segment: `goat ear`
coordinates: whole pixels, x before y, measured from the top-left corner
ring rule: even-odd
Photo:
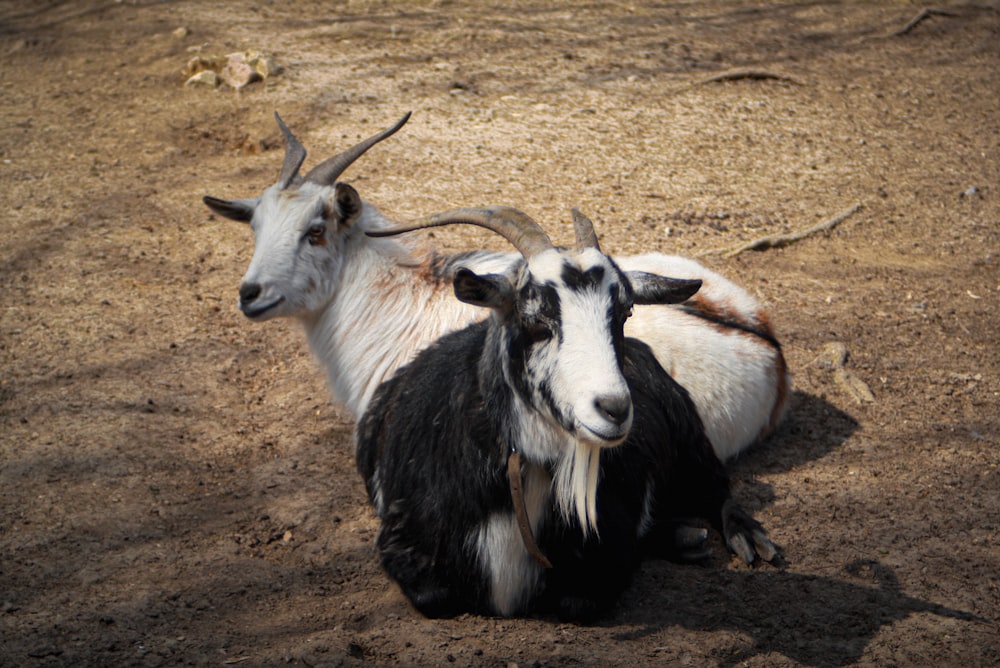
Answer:
[[[678,279],[665,277],[645,272],[627,272],[627,276],[633,288],[635,304],[672,304],[684,302],[695,294],[700,288],[703,282],[699,279]]]
[[[513,287],[505,276],[498,274],[491,274],[479,275],[466,268],[460,268],[454,277],[454,288],[456,296],[460,301],[477,306],[506,310],[513,304]]]
[[[203,196],[203,202],[216,213],[224,217],[241,222],[250,222],[253,216],[256,207],[258,203],[258,199],[249,199],[225,200],[209,196]]]
[[[346,183],[337,182],[334,189],[333,201],[340,224],[347,226],[352,225],[360,215],[362,207],[362,202],[359,194],[353,187]]]

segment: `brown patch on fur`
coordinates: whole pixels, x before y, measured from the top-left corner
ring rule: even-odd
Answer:
[[[372,300],[371,310],[380,311],[400,300],[412,301],[417,300],[426,301],[430,296],[440,289],[435,278],[432,266],[433,258],[427,254],[420,259],[414,258],[413,263],[400,264],[399,267],[409,273],[381,272],[372,280],[368,287]]]
[[[336,209],[329,200],[324,200],[322,207],[322,218],[327,221],[340,222],[336,220]]]
[[[685,302],[685,305],[697,311],[706,318],[721,325],[730,322],[737,323],[745,327],[749,327],[752,325],[743,321],[737,312],[724,303],[711,300],[697,292],[696,294]]]
[[[436,285],[447,282],[452,283],[452,276],[448,274],[446,268],[449,262],[450,257],[439,253],[433,250],[421,266],[420,278]]]
[[[758,330],[767,335],[768,337],[775,338],[773,327],[768,313],[763,309],[759,309],[755,315],[758,324],[757,325]]]
[[[711,300],[697,293],[682,305],[689,314],[703,318],[709,325],[714,327],[721,332],[750,336],[766,342],[780,354],[780,344],[774,335],[769,318],[763,310],[759,310],[754,314],[755,320],[748,319],[726,302],[719,302]]]
[[[748,330],[752,332],[757,332],[759,328],[757,324],[744,319],[741,314],[726,303],[711,300],[697,292],[693,297],[686,301],[684,305],[696,311],[703,317],[722,331],[734,329]]]
[[[697,294],[685,303],[691,313],[703,318],[718,331],[753,337],[770,345],[775,352],[772,370],[775,375],[776,396],[767,424],[756,437],[757,443],[774,433],[787,411],[791,388],[787,364],[781,350],[780,344],[776,339],[769,315],[762,309],[757,310],[752,322],[727,304],[713,301]]]
[[[761,440],[774,433],[787,411],[791,388],[789,373],[786,361],[779,345],[776,344],[776,339],[769,315],[763,309],[759,309],[755,315],[759,325],[759,329],[769,337],[769,341],[773,341],[776,353],[773,369],[777,375],[776,382],[777,394],[768,423],[757,439]]]
[[[760,441],[774,433],[784,417],[787,411],[791,388],[790,378],[786,361],[780,349],[777,349],[773,369],[777,376],[776,381],[777,393],[767,425],[758,436],[756,440]]]

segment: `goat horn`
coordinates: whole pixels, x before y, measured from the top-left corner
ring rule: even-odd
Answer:
[[[294,181],[297,176],[299,168],[306,158],[306,150],[282,120],[276,111],[275,118],[285,138],[286,144],[286,154],[279,181],[281,189],[285,189]]]
[[[318,164],[307,173],[304,180],[323,185],[332,185],[340,175],[346,169],[372,146],[395,133],[408,121],[412,112],[407,112],[395,125]]]
[[[579,251],[585,248],[593,248],[600,251],[598,240],[592,221],[576,208],[572,208],[573,221],[576,238],[576,246]]]
[[[505,237],[526,259],[553,247],[550,239],[538,223],[521,211],[510,207],[497,206],[482,208],[460,208],[429,216],[410,225],[366,232],[367,236],[378,237],[390,236],[419,229],[456,224],[471,224],[488,229]]]

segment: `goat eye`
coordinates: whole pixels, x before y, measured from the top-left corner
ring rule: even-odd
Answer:
[[[553,336],[553,332],[547,325],[538,322],[530,324],[526,328],[526,332],[531,342],[536,344],[550,340]]]
[[[324,245],[325,241],[326,225],[313,225],[306,231],[306,238],[310,245],[316,246],[317,245]]]

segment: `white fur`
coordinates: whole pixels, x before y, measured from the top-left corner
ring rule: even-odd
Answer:
[[[635,315],[626,322],[626,335],[638,338],[650,345],[659,362],[690,394],[704,423],[706,432],[719,458],[724,461],[737,454],[773,429],[783,416],[792,383],[779,352],[763,340],[739,330],[714,327],[701,318],[670,307],[636,306]],[[750,325],[760,325],[759,316],[764,310],[760,303],[738,286],[694,261],[683,257],[648,254],[615,259],[624,271],[638,270],[679,278],[697,278],[703,281],[698,297],[716,304],[726,304]]]
[[[501,615],[510,616],[523,609],[539,587],[543,569],[529,554],[521,537],[516,518],[511,512],[494,513],[477,533],[475,550],[490,582],[493,608]],[[548,502],[550,491],[550,479],[543,469],[529,464],[524,467],[525,505],[531,527],[536,534],[542,527],[543,511]]]

